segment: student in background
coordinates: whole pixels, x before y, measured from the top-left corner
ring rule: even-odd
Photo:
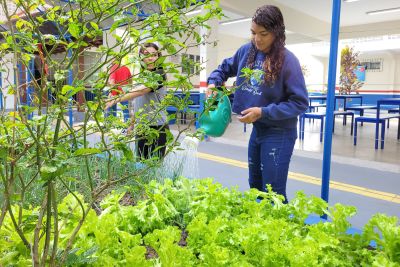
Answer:
[[[109,98],[113,98],[118,95],[124,93],[122,86],[130,85],[132,76],[130,71],[127,66],[121,66],[116,60],[110,70],[109,83],[111,87],[115,87],[117,88],[112,88],[109,94]],[[123,111],[124,120],[126,123],[129,119],[128,101],[122,101],[121,104],[125,107]],[[116,118],[117,105],[115,104],[108,108],[106,112],[106,116],[110,116],[110,112]]]
[[[139,53],[142,59],[142,72],[149,72],[161,75],[161,79],[156,87],[149,88],[144,85],[137,85],[127,93],[119,97],[114,98],[113,100],[107,103],[106,108],[120,102],[135,99],[134,107],[135,111],[143,110],[143,114],[147,114],[149,118],[156,118],[151,121],[150,127],[158,131],[159,133],[158,137],[154,140],[150,141],[148,137],[144,136],[137,136],[137,155],[143,158],[150,158],[154,156],[162,157],[165,155],[167,139],[167,134],[169,130],[166,113],[165,109],[160,111],[158,107],[166,94],[166,90],[164,86],[164,82],[166,79],[166,75],[162,67],[159,66],[158,59],[162,56],[157,45],[153,43],[144,43],[140,49]]]

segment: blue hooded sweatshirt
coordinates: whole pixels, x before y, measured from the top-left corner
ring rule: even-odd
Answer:
[[[255,126],[262,127],[296,128],[297,122],[297,117],[305,111],[308,107],[308,94],[306,88],[304,79],[299,62],[295,55],[285,48],[284,55],[284,62],[282,66],[281,72],[276,81],[271,85],[265,83],[263,75],[256,78],[247,79],[242,76],[241,70],[245,68],[248,56],[252,43],[247,43],[237,50],[233,57],[225,59],[219,67],[210,74],[207,82],[216,86],[221,86],[228,78],[236,76],[236,84],[238,87],[234,93],[233,108],[233,112],[239,114],[244,110],[251,107],[262,107],[262,117],[255,122]],[[261,51],[257,51],[253,69],[263,69],[263,63],[267,55]]]

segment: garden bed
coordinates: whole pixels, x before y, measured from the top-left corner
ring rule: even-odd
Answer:
[[[198,180],[179,179],[175,181],[167,180],[163,183],[151,182],[146,189],[147,194],[142,199],[134,199],[130,193],[122,192],[114,192],[104,198],[100,205],[102,212],[98,215],[91,210],[76,239],[65,263],[70,266],[158,266],[161,262],[162,266],[358,266],[395,266],[400,264],[400,229],[396,218],[378,214],[367,223],[361,234],[350,235],[345,232],[351,225],[347,222],[348,217],[355,214],[355,208],[338,204],[329,208],[323,200],[315,197],[306,197],[301,191],[288,205],[282,204],[281,197],[271,193],[264,193],[254,190],[241,192],[236,189],[228,189],[210,179]],[[11,226],[10,218],[6,218],[5,224],[0,232],[0,264],[5,266],[22,264],[26,266],[30,265],[30,251],[25,248]],[[59,206],[60,226],[59,255],[65,247],[65,239],[76,224],[81,212],[77,200],[69,194]],[[303,222],[311,214],[321,215],[325,212],[329,214],[330,222],[322,222],[310,225]],[[32,236],[29,220],[36,216],[34,210],[23,210],[26,235]],[[377,243],[376,249],[372,249],[369,245],[372,240]],[[259,203],[255,201],[260,195],[264,199]]]

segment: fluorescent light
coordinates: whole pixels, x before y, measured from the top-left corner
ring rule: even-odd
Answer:
[[[195,10],[191,11],[185,14],[187,16],[189,16],[197,14],[201,12],[201,10]]]
[[[243,22],[250,21],[253,19],[251,18],[241,18],[243,19],[238,19],[222,22],[221,21],[220,25],[227,25],[237,23]]]
[[[343,0],[343,2],[347,3],[359,1],[361,0]]]
[[[391,8],[379,10],[369,11],[365,13],[369,15],[374,15],[387,13],[398,12],[400,11],[400,7],[394,7],[396,8]]]

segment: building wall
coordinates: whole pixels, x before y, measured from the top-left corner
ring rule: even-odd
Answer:
[[[6,109],[13,109],[14,105],[14,95],[11,95],[7,94],[10,85],[14,84],[14,72],[11,61],[12,59],[12,54],[7,54],[2,61],[7,63],[1,67],[5,70],[2,73],[2,94],[7,97],[6,98],[3,104]]]
[[[218,37],[218,65],[222,63],[222,61],[226,58],[232,57],[235,53],[240,47],[250,41],[248,39],[235,37],[228,35],[223,34],[219,34]],[[227,80],[226,85],[228,86],[232,86],[234,81],[236,80],[236,77],[233,77]]]
[[[291,45],[286,47],[295,54],[298,59],[301,66],[307,70],[303,72],[306,84],[308,91],[311,92],[318,92],[318,93],[326,91],[326,85],[327,81],[326,74],[327,63],[328,61],[326,57],[319,56],[313,55],[310,52],[313,47],[309,44],[299,44],[295,45]]]
[[[400,96],[400,52],[397,52],[394,56],[395,61],[394,72],[394,93],[398,96]]]
[[[375,52],[369,52],[361,53],[359,57],[360,61],[368,59],[382,59],[382,71],[366,71],[366,78],[363,86],[359,89],[359,93],[364,96],[364,103],[369,104],[376,104],[376,100],[382,98],[387,97],[400,96],[400,54],[392,51],[377,51]],[[323,83],[326,85],[328,81],[329,60],[326,56],[323,60],[324,76]],[[339,86],[339,74],[340,76],[339,66],[340,62],[338,61],[337,79],[336,86]]]
[[[217,57],[217,64],[208,64],[207,67],[208,68],[207,73],[209,73],[217,67],[225,58],[232,57],[238,48],[244,44],[249,40],[242,38],[233,37],[229,35],[219,34],[217,37],[216,49],[209,49],[207,55],[207,59]],[[169,59],[176,63],[180,64],[182,54],[200,55],[200,47],[190,47],[182,51],[176,56],[173,57],[173,59]],[[199,75],[194,75],[196,76],[191,77],[191,81],[196,87],[200,84],[200,79]],[[234,78],[228,80],[227,85],[233,85]],[[194,42],[193,40],[189,40],[189,43]]]
[[[371,59],[382,59],[383,66],[381,71],[372,71],[366,70],[366,78],[363,86],[359,92],[372,93],[384,93],[382,92],[391,93],[395,88],[395,81],[396,59],[393,53],[387,52],[381,52],[377,53],[368,53],[360,54],[360,61]]]

